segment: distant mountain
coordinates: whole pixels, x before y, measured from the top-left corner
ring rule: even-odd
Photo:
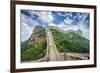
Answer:
[[[67,32],[55,26],[49,26],[48,28],[50,29],[54,29],[60,32],[65,33]]]
[[[21,43],[21,61],[30,61],[39,59],[45,56],[46,52],[47,45],[46,36],[45,28],[41,26],[36,26],[34,29],[32,34],[29,39]]]
[[[59,27],[52,26],[54,27],[50,26],[50,29],[52,33],[56,46],[59,52],[68,52],[81,53],[89,53],[89,40],[83,37],[82,35],[82,31],[81,30],[73,31],[75,30],[64,31],[58,28]]]
[[[80,29],[76,31],[72,30],[69,30],[65,31],[55,26],[49,26],[49,28],[56,29],[56,30],[65,34],[68,33],[74,33],[80,36],[82,36],[82,30]]]
[[[81,29],[76,30],[78,31],[70,30],[66,31],[67,35],[69,33],[76,34],[80,36],[82,36],[83,33]]]

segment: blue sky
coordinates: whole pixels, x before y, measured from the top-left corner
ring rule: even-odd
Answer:
[[[32,10],[21,10],[21,41],[24,41],[28,39],[32,33],[33,29],[34,31],[35,26],[38,26],[39,25],[44,27],[49,26],[54,26],[58,27],[63,30],[67,31],[68,30],[73,30],[78,31],[76,30],[81,29],[83,32],[83,36],[88,39],[89,39],[89,35],[90,31],[89,32],[90,20],[90,15],[89,13],[81,12],[69,12],[53,11],[48,11]]]

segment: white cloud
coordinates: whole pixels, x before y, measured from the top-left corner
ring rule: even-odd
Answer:
[[[63,16],[62,15],[59,11],[58,14],[59,16]]]
[[[38,22],[33,20],[29,17],[23,14],[21,14],[21,41],[24,41],[28,39],[32,33],[32,31],[33,31],[35,26],[40,24]]]
[[[30,16],[34,16],[34,14],[38,16],[38,20],[39,20],[43,23],[47,23],[47,24],[53,21],[53,19],[52,12],[50,11],[27,11],[32,15]]]
[[[44,24],[39,24],[39,20],[38,22],[39,19],[42,23],[46,23],[52,25],[50,24],[53,20],[52,13],[48,11],[30,11],[28,12],[32,15],[30,17],[25,15],[21,13],[21,41],[24,41],[28,39],[32,33],[33,30],[36,25],[42,25]],[[33,20],[32,17],[33,15],[34,17],[33,13],[34,14],[38,15],[38,20]]]
[[[54,24],[55,23],[51,23],[47,25],[52,26],[58,26]]]
[[[29,27],[28,24],[27,24],[23,22],[21,24],[21,41],[24,41],[28,39],[32,33],[33,29],[34,29],[34,25],[33,27]]]
[[[79,27],[83,32],[83,36],[88,39],[90,38],[90,32],[89,28],[86,28],[86,25],[82,24],[80,24]]]
[[[73,20],[68,17],[65,19],[64,20],[65,24],[72,24]]]
[[[83,36],[88,39],[90,39],[90,33],[89,29],[85,29],[83,33]]]
[[[57,27],[61,29],[66,31],[66,24],[65,24],[62,22],[61,24],[57,24]]]
[[[78,25],[67,25],[63,23],[59,24],[56,26],[65,31],[72,30],[76,31],[80,29],[81,29],[83,33],[83,37],[87,38],[88,40],[90,36],[90,33],[89,28],[86,28],[85,25],[82,24]]]
[[[27,16],[23,14],[21,14],[21,22],[23,22],[29,24],[27,25],[31,27],[32,26],[40,25],[38,21],[34,20],[30,17]]]
[[[67,25],[66,32],[68,30],[72,30],[76,31],[80,28],[77,26],[73,25],[69,25],[68,27]]]
[[[64,28],[65,26],[65,24],[61,23],[62,24],[58,24],[59,29],[60,28]]]
[[[76,29],[81,29],[83,32],[83,37],[87,38],[88,40],[90,36],[90,33],[89,28],[85,28],[88,26],[86,24],[90,21],[87,20],[85,23],[86,17],[87,19],[88,14],[84,14],[80,15],[78,12],[76,16],[74,17],[76,18],[77,17],[82,20],[80,20],[80,21],[76,26]],[[75,27],[73,28],[74,30],[75,28]]]
[[[27,12],[31,14],[31,16],[35,16],[32,14],[39,15],[39,12],[34,10],[35,11],[32,10],[30,10]]]
[[[39,20],[44,23],[48,23],[47,24],[52,22],[53,21],[53,17],[51,12],[47,11],[41,11],[39,16]]]
[[[75,31],[79,29],[79,26],[73,25],[66,25],[66,24],[62,22],[62,23],[56,25],[56,26],[61,29],[65,31],[70,30],[75,30]],[[51,25],[55,25],[56,24],[49,24]]]

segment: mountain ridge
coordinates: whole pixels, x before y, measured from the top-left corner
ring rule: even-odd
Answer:
[[[81,33],[76,33],[76,32],[72,30],[68,32],[68,30],[66,34],[65,31],[63,33],[61,30],[61,33],[59,28],[59,32],[57,28],[56,29],[53,27],[54,28],[50,27],[51,32],[52,32],[55,43],[60,53],[61,52],[71,52],[84,53],[89,53],[89,40],[85,38],[81,35],[83,33],[79,34]],[[79,32],[78,30],[77,32]]]
[[[21,59],[22,63],[24,61],[30,61],[39,59],[44,57],[46,53],[47,46],[46,35],[45,29],[41,26],[36,26],[33,31],[33,32],[29,38],[29,39],[21,43]]]

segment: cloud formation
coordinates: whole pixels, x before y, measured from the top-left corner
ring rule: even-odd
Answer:
[[[49,26],[54,26],[58,27],[63,30],[67,31],[68,30],[76,30],[81,29],[83,32],[83,36],[87,38],[88,40],[89,38],[89,33],[90,33],[89,29],[90,23],[89,25],[90,21],[90,17],[89,13],[79,12],[67,12],[53,11],[49,11],[33,10],[21,10],[21,33],[22,41],[26,40],[27,39],[28,39],[35,27],[36,26],[38,26],[39,25],[44,27]]]

